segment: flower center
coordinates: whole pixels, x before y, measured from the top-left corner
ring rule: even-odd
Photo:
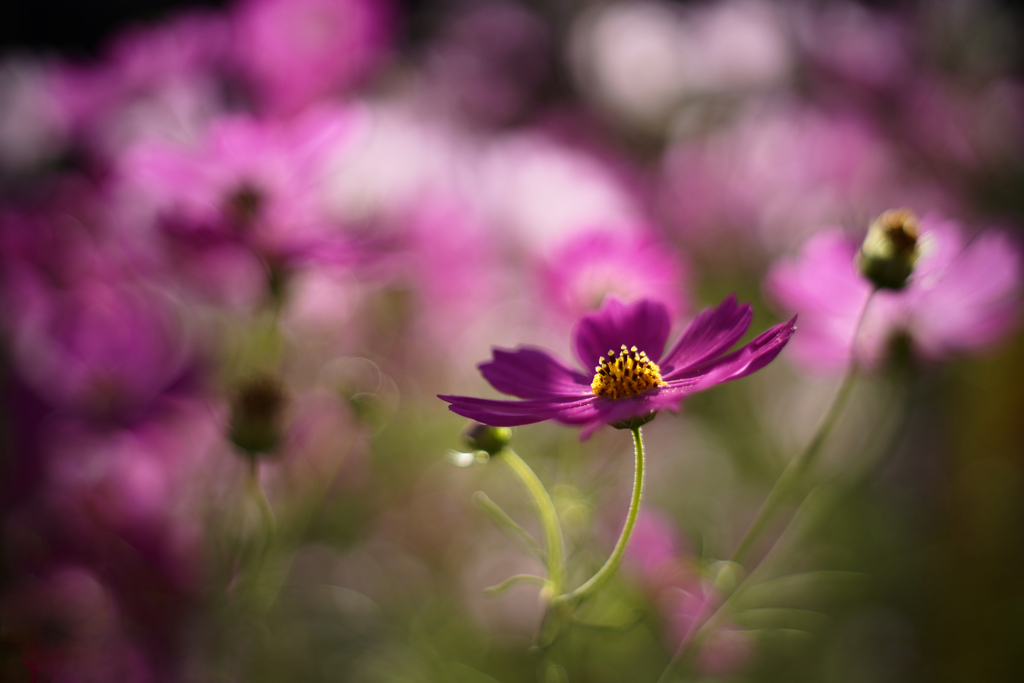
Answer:
[[[592,391],[597,396],[614,399],[637,395],[652,388],[663,385],[660,368],[635,346],[629,349],[623,344],[619,353],[609,350],[606,357],[602,357],[599,364],[595,369],[596,373],[592,382]]]

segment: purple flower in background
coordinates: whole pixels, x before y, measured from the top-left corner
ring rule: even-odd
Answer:
[[[456,14],[444,27],[426,59],[425,69],[428,86],[441,105],[469,119],[489,124],[507,123],[522,115],[533,102],[536,90],[546,76],[551,58],[551,42],[547,25],[525,7],[509,2],[490,2],[471,7],[464,12]]]
[[[249,77],[263,105],[274,113],[293,114],[317,99],[349,89],[365,76],[384,56],[392,33],[393,11],[390,3],[383,0],[247,0],[239,3],[234,13],[235,31],[235,49],[241,68]]]
[[[689,309],[688,294],[685,284],[687,271],[678,254],[642,233],[634,238],[606,230],[597,230],[570,238],[544,263],[541,280],[546,296],[558,313],[566,315],[571,320],[597,309],[609,294],[627,301],[649,296],[665,303],[674,318]],[[628,236],[638,231],[629,230]]]
[[[137,629],[131,628],[115,594],[102,576],[85,566],[74,564],[57,564],[22,578],[6,595],[0,597],[0,615],[4,617],[5,637],[23,645],[23,664],[26,676],[13,680],[78,681],[123,681],[127,683],[150,683],[156,679]],[[4,671],[17,671],[17,665],[9,656]]]
[[[455,413],[491,426],[517,426],[551,419],[566,424],[583,426],[583,439],[603,424],[626,427],[650,420],[660,408],[676,410],[685,397],[720,383],[744,377],[764,367],[780,352],[795,329],[795,317],[766,331],[738,351],[724,353],[747,332],[753,313],[749,304],[739,305],[731,295],[720,304],[699,314],[669,350],[664,352],[671,322],[665,305],[646,298],[629,305],[611,297],[599,311],[583,318],[574,329],[573,349],[583,367],[594,368],[593,375],[571,367],[542,349],[526,347],[493,350],[493,360],[479,365],[482,375],[499,391],[519,397],[522,401],[507,401],[455,396],[441,396]]]
[[[292,262],[313,255],[326,260],[347,257],[347,246],[342,244],[336,227],[324,214],[319,199],[327,155],[346,139],[352,119],[345,110],[324,109],[310,110],[302,116],[283,124],[244,116],[222,117],[212,127],[199,147],[157,143],[139,145],[122,159],[119,176],[122,183],[122,221],[160,226],[178,242],[199,249],[221,248],[235,243],[274,263]]]
[[[685,140],[669,149],[663,161],[662,200],[666,218],[684,241],[718,259],[735,259],[757,249],[774,254],[799,244],[822,225],[836,223],[851,215],[878,214],[897,200],[913,206],[946,206],[952,201],[903,169],[893,149],[872,121],[853,111],[835,111],[784,102],[770,105],[749,106],[737,115],[735,122],[708,135]]]
[[[898,291],[885,290],[877,292],[864,317],[857,340],[857,359],[868,366],[877,365],[884,357],[889,342],[900,333],[908,334],[915,348],[924,358],[937,359],[954,353],[981,349],[999,340],[1017,323],[1021,282],[1021,252],[1005,233],[985,233],[968,243],[959,224],[928,215],[920,223],[921,256],[905,289]],[[849,364],[858,319],[873,287],[855,266],[858,245],[836,228],[820,232],[805,245],[796,258],[775,264],[765,282],[768,295],[786,311],[800,313],[803,331],[792,347],[797,361],[819,371],[837,371]]]
[[[663,615],[666,625],[665,637],[671,650],[678,649],[682,643],[690,641],[721,605],[722,596],[710,581],[702,577],[699,564],[676,532],[674,524],[670,518],[656,511],[646,510],[639,515],[627,551],[637,577]],[[725,676],[743,669],[750,660],[753,650],[752,636],[727,619],[716,622],[703,639],[695,663],[697,670],[706,675]]]
[[[204,13],[186,13],[164,23],[130,29],[117,35],[104,50],[102,60],[94,64],[56,63],[49,77],[49,95],[74,140],[94,160],[105,164],[131,146],[145,140],[171,140],[188,144],[199,137],[212,120],[227,109],[225,88],[229,26],[219,15]]]

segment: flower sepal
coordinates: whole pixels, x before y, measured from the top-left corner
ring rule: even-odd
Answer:
[[[622,430],[632,430],[637,429],[653,420],[657,416],[657,411],[653,411],[643,416],[634,417],[630,419],[610,424],[611,427]]]

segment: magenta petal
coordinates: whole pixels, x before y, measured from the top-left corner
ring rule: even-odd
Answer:
[[[580,425],[597,418],[598,414],[594,407],[597,398],[593,395],[570,400],[542,400],[508,401],[442,395],[438,397],[450,403],[449,410],[464,417],[492,426],[515,426],[529,424],[551,419],[567,424]]]
[[[716,307],[705,309],[690,323],[679,340],[659,362],[663,375],[669,375],[701,363],[726,351],[744,335],[750,324],[753,314],[750,304],[738,305],[734,295],[730,295]]]
[[[574,351],[586,370],[590,370],[598,365],[599,359],[609,351],[618,353],[622,344],[629,348],[635,345],[639,351],[645,351],[650,359],[660,358],[669,332],[670,322],[667,310],[661,303],[646,299],[628,305],[610,298],[600,310],[581,319],[574,331]]]
[[[664,378],[671,387],[681,381],[697,379],[692,391],[704,390],[716,384],[741,378],[753,373],[765,366],[774,359],[786,344],[795,330],[796,315],[787,322],[774,326],[737,351],[695,367],[684,368]]]
[[[543,350],[519,346],[516,350],[493,349],[493,361],[480,364],[479,369],[486,380],[500,392],[526,399],[534,399],[574,397],[590,393],[591,377],[569,367]]]

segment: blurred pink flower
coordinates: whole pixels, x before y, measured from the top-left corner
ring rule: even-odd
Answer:
[[[197,139],[211,120],[226,108],[223,85],[229,31],[225,20],[214,14],[188,13],[157,25],[131,29],[115,37],[98,64],[63,64],[55,68],[51,81],[52,95],[67,126],[72,130],[83,147],[103,162],[107,162],[132,145],[145,140],[159,139],[187,143]]]
[[[380,102],[370,102],[354,107],[351,141],[335,148],[328,156],[322,195],[327,212],[336,220],[351,228],[360,229],[372,239],[394,237],[389,233],[401,228],[410,212],[414,212],[425,197],[463,195],[471,173],[476,143],[464,130],[437,117],[427,116],[415,100],[400,97]]]
[[[661,205],[669,221],[691,245],[718,248],[732,240],[743,249],[752,243],[771,254],[798,244],[822,224],[837,223],[853,217],[876,215],[889,206],[898,192],[905,202],[910,191],[918,191],[899,166],[893,151],[871,122],[851,112],[828,112],[793,104],[749,107],[734,124],[696,142],[684,142],[669,151],[664,161]]]
[[[4,621],[5,638],[12,636],[22,643],[26,668],[31,672],[29,680],[52,681],[56,683],[76,683],[80,681],[123,681],[127,683],[149,683],[157,679],[141,646],[125,627],[115,597],[99,576],[86,567],[74,564],[59,564],[31,578],[25,577],[0,603],[0,614]]]
[[[642,583],[664,615],[667,625],[667,645],[672,652],[684,643],[689,642],[720,605],[720,597],[707,579],[702,578],[693,559],[681,549],[671,518],[649,510],[640,512],[627,548],[627,559],[636,570]],[[714,676],[724,676],[741,670],[750,660],[753,645],[750,635],[739,629],[728,620],[723,620],[706,636],[697,655],[696,666],[701,673]]]
[[[445,108],[465,118],[489,124],[506,123],[524,114],[535,94],[536,89],[547,75],[551,59],[551,40],[545,23],[526,8],[514,3],[499,1],[472,6],[454,16],[444,28],[427,56],[425,67],[425,79],[431,95]]]
[[[687,269],[674,250],[656,242],[644,229],[613,230],[599,228],[571,237],[544,261],[541,268],[542,299],[550,304],[559,317],[572,321],[600,307],[607,296],[612,295],[626,302],[647,297],[666,303],[672,318],[682,317],[689,309],[689,294],[687,290]]]
[[[910,75],[912,42],[909,27],[896,14],[873,11],[856,2],[837,2],[821,6],[811,11],[799,12],[807,8],[798,8],[797,33],[813,64],[824,71],[827,78],[833,79],[837,77],[855,85],[871,88],[887,88],[899,85]]]
[[[485,217],[508,239],[518,242],[518,246],[536,254],[548,252],[574,235],[591,230],[594,225],[615,225],[627,230],[642,225],[643,209],[627,164],[584,142],[568,141],[560,131],[535,129],[502,136],[493,140],[481,159],[479,193]],[[586,121],[576,121],[576,128],[585,127]]]
[[[988,232],[968,241],[960,224],[931,215],[921,221],[921,255],[907,287],[900,291],[881,290],[872,299],[857,339],[856,360],[875,367],[885,358],[889,343],[897,334],[908,334],[915,350],[927,359],[939,359],[957,353],[981,350],[1003,338],[1018,322],[1022,272],[1020,249],[1006,233]],[[855,325],[873,287],[854,265],[858,245],[835,228],[814,235],[795,258],[780,261],[770,270],[765,284],[766,292],[786,313],[799,312],[802,332],[793,340],[792,353],[799,362],[819,371],[837,371],[847,366],[852,353]]]
[[[628,564],[635,568],[640,578],[650,590],[657,592],[664,587],[680,579],[678,568],[686,574],[678,560],[683,554],[673,521],[669,517],[648,507],[640,511],[626,549],[626,556]]]
[[[343,260],[350,254],[339,229],[324,214],[320,199],[327,155],[347,138],[351,120],[343,110],[311,110],[298,119],[284,123],[239,116],[220,118],[211,128],[199,147],[154,143],[140,145],[127,154],[120,166],[122,221],[160,226],[183,244],[211,250],[233,244],[249,249],[269,265],[292,264],[306,259]]]
[[[291,115],[319,99],[347,92],[381,62],[389,46],[395,18],[392,4],[385,0],[241,0],[234,9],[234,50],[241,69],[250,79],[262,106],[273,113]]]
[[[85,424],[68,421],[54,421],[44,444],[47,451],[47,479],[43,495],[49,510],[63,521],[62,528],[74,538],[62,551],[72,548],[105,562],[125,561],[122,543],[130,543],[133,555],[145,558],[144,566],[131,570],[159,578],[171,590],[187,594],[199,588],[202,577],[204,496],[210,496],[216,483],[210,475],[217,471],[213,459],[225,457],[219,447],[223,442],[223,425],[202,401],[180,400],[164,404],[163,409],[129,428],[111,431],[97,430]]]
[[[1,293],[9,316],[11,350],[18,374],[39,394],[56,406],[102,422],[130,420],[147,409],[151,402],[183,374],[192,351],[188,331],[169,296],[148,284],[125,276],[118,265],[104,261],[106,255],[85,242],[58,237],[56,244],[43,239],[37,247],[62,247],[70,252],[36,264],[26,260],[8,262]],[[29,225],[46,225],[44,220]]]
[[[1019,82],[1007,79],[984,83],[957,83],[935,77],[924,76],[918,79],[900,92],[901,121],[906,140],[915,145],[925,157],[935,161],[939,169],[957,166],[979,171],[987,164],[1014,164],[1024,150],[1024,89]]]
[[[675,114],[700,98],[723,93],[734,95],[773,89],[785,81],[792,67],[793,57],[782,15],[775,4],[764,0],[729,0],[680,6],[676,3],[646,0],[641,2],[596,4],[581,14],[572,27],[570,53],[574,75],[583,92],[624,123],[659,134],[669,126]]]
[[[508,270],[485,227],[469,207],[459,202],[435,197],[423,200],[408,221],[407,262],[406,273],[411,276],[407,284],[414,288],[418,302],[417,327],[440,350],[455,360],[463,357],[480,338],[481,323],[500,324],[498,315],[503,303],[507,303]]]

